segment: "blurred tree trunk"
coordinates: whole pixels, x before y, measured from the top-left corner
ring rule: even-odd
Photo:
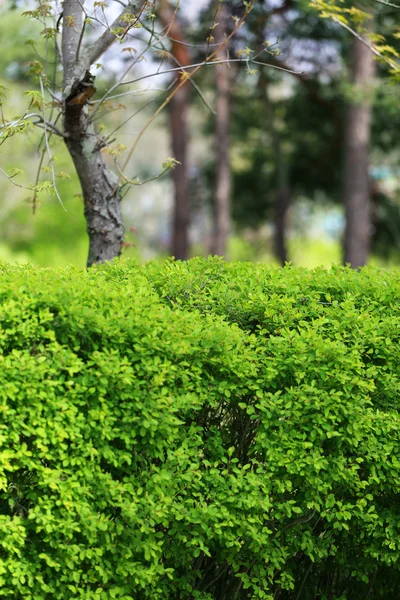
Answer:
[[[274,110],[267,96],[267,102],[269,109],[270,128],[272,139],[272,145],[275,158],[277,181],[277,188],[275,192],[274,205],[274,252],[276,257],[283,267],[288,260],[287,239],[287,217],[291,199],[289,184],[289,173],[288,164],[283,152],[280,137],[276,127]]]
[[[190,92],[190,84],[186,83],[173,97],[169,105],[169,123],[172,155],[180,163],[172,172],[174,187],[174,202],[172,224],[171,253],[176,259],[187,260],[189,253],[189,233],[190,217],[189,194],[188,165],[188,131]],[[186,66],[190,64],[190,56],[178,18],[168,0],[159,0],[159,16],[167,33],[172,39],[171,55],[174,63],[179,66]]]
[[[227,250],[227,244],[231,227],[230,203],[231,197],[231,173],[229,151],[230,111],[230,97],[231,73],[228,63],[215,66],[216,88],[216,120],[215,124],[216,142],[216,172],[214,196],[214,204],[215,218],[213,236],[211,243],[211,253],[225,257]],[[221,3],[216,18],[218,24],[214,31],[215,43],[221,44],[228,33],[229,19],[228,5]],[[217,59],[222,60],[226,59],[227,51],[225,47],[218,52]]]
[[[277,258],[283,267],[288,260],[287,241],[287,215],[291,200],[290,191],[287,182],[287,172],[285,163],[281,163],[278,171],[279,185],[275,198],[275,210],[274,249],[276,258]]]
[[[373,54],[366,45],[355,37],[352,42],[350,81],[354,87],[353,94],[354,100],[348,100],[346,126],[344,134],[344,178],[343,197],[346,221],[344,240],[344,263],[350,263],[352,268],[357,268],[366,264],[370,247],[371,231],[371,194],[369,176],[369,154],[370,128],[372,108],[372,95],[375,72],[375,62]],[[373,21],[372,16],[366,25],[370,32],[373,27]]]
[[[272,146],[274,156],[276,175],[276,189],[274,195],[274,203],[273,207],[274,219],[274,254],[283,267],[288,260],[287,241],[287,216],[291,201],[291,196],[289,182],[289,171],[288,162],[282,149],[281,138],[276,123],[276,116],[274,108],[269,96],[268,81],[264,71],[261,71],[259,83],[262,95],[264,99],[268,122],[268,129],[271,136]]]

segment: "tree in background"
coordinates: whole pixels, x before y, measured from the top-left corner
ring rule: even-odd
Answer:
[[[78,3],[83,25],[77,43],[79,48],[77,65],[101,39],[115,40],[103,61],[106,70],[109,62],[118,63],[111,80],[99,75],[97,62],[84,74],[75,92],[79,100],[62,90],[60,59],[56,51],[56,38],[66,36],[74,21],[68,14],[64,22],[51,3],[39,2],[36,10],[27,12],[41,22],[42,44],[37,53],[46,60],[32,61],[30,77],[36,74],[37,87],[29,92],[30,109],[19,113],[23,117],[10,120],[12,103],[1,102],[6,114],[0,124],[2,143],[19,131],[21,140],[31,138],[28,123],[37,125],[43,133],[40,175],[33,187],[35,205],[38,194],[47,190],[66,197],[69,207],[76,180],[67,181],[55,168],[66,171],[70,168],[62,155],[62,168],[55,155],[64,143],[81,166],[77,170],[86,189],[84,200],[92,257],[89,261],[103,260],[103,256],[96,256],[95,247],[112,248],[111,255],[121,250],[121,198],[130,186],[143,183],[130,174],[142,156],[135,153],[139,141],[156,116],[184,90],[188,93],[200,83],[201,90],[190,94],[190,103],[201,96],[202,106],[211,105],[226,118],[210,119],[209,131],[224,168],[220,170],[214,153],[208,152],[207,159],[214,169],[207,188],[209,196],[217,197],[217,189],[229,189],[218,184],[233,168],[232,210],[225,209],[225,226],[231,215],[237,228],[274,224],[276,255],[281,263],[287,256],[287,209],[283,201],[289,188],[295,207],[299,198],[306,197],[319,206],[322,198],[331,203],[341,201],[343,188],[344,145],[349,99],[360,100],[344,75],[349,64],[350,48],[354,35],[367,38],[358,28],[365,10],[355,10],[351,3],[315,2],[329,19],[321,19],[318,13],[310,9],[308,0],[274,2],[265,0],[256,3],[251,13],[234,0],[217,4],[228,11],[228,31],[237,31],[220,50],[214,45],[223,25],[221,18],[215,18],[216,2],[209,2],[208,26],[193,20],[183,39],[181,2],[166,2],[171,20],[160,28],[160,9],[162,1],[141,6],[135,5],[124,27],[116,27],[117,3],[108,8],[99,2],[90,12]],[[369,229],[378,248],[386,255],[399,238],[394,225],[399,212],[395,192],[388,192],[379,173],[390,167],[395,174],[398,112],[394,85],[389,112],[388,86],[381,83],[373,96],[369,185],[372,203]],[[365,40],[364,48],[381,57],[377,75],[380,79],[389,65],[393,72],[397,69],[383,42],[393,49],[399,36],[397,9],[378,4],[375,25],[377,33]],[[136,129],[128,157],[122,165],[123,145],[112,139],[118,130],[131,145],[132,128],[125,125],[134,113],[145,114],[129,100],[136,97],[140,81],[163,81],[161,93],[143,104],[159,103],[154,117],[146,116]],[[18,83],[24,74],[23,58],[30,47],[20,44],[17,61],[9,63],[10,45],[0,62],[7,60],[6,70]],[[182,220],[175,230],[186,242],[186,251],[173,253],[181,259],[188,255],[187,227]],[[179,136],[185,128],[176,126],[172,141],[175,145],[174,158],[179,160]],[[230,165],[226,135],[215,137],[215,125],[223,123],[229,137]],[[212,69],[202,69],[204,77],[192,81],[198,69],[197,65],[213,64]],[[151,157],[148,168],[145,179],[157,178]],[[215,229],[215,242],[222,243],[225,236],[221,227]],[[191,191],[180,195],[187,214]],[[234,73],[229,82],[229,95],[224,94],[224,76]],[[106,183],[91,201],[90,196],[100,181]],[[212,23],[214,42],[204,43]],[[266,70],[259,62],[290,71]],[[187,170],[180,166],[173,173],[175,180]],[[96,73],[97,95],[89,98],[94,89],[92,74]],[[79,138],[82,132],[84,145],[94,151],[83,152]],[[204,144],[204,137],[198,135],[190,144]],[[176,110],[176,117],[181,123],[186,110]],[[246,23],[240,28],[234,22],[245,15]],[[265,247],[271,242],[264,227],[263,232]],[[361,225],[358,210],[352,224]],[[4,199],[3,205],[12,206],[12,197]],[[180,26],[181,41],[172,27]],[[17,35],[24,40],[29,35],[21,30]],[[346,140],[354,143],[355,137],[348,132]],[[232,62],[231,68],[223,66],[220,60]],[[165,163],[166,170],[176,163],[172,160]],[[371,0],[363,3],[362,8],[371,8]],[[161,72],[165,75],[156,80],[150,78]],[[190,115],[198,118],[198,105]],[[188,143],[185,134],[183,146],[187,153]],[[179,51],[187,57],[173,58]],[[355,161],[352,148],[347,157]],[[148,67],[139,66],[146,57]],[[121,115],[124,110],[130,113],[127,119]],[[97,170],[100,174],[99,182],[94,180]],[[292,247],[290,259],[297,259]],[[195,51],[192,41],[202,48]],[[175,64],[166,65],[168,56]],[[243,63],[237,70],[235,61]]]
[[[334,20],[324,20],[304,2],[288,7],[282,2],[277,11],[266,2],[255,8],[242,31],[243,45],[258,53],[262,47],[262,37],[256,44],[255,35],[263,34],[268,43],[280,42],[270,49],[269,61],[276,66],[297,71],[290,74],[268,70],[269,103],[263,90],[266,75],[261,69],[258,78],[239,80],[235,93],[232,144],[234,159],[233,217],[239,226],[259,227],[263,223],[273,222],[275,254],[281,263],[287,257],[283,242],[287,229],[284,219],[289,179],[293,200],[304,197],[320,203],[322,198],[331,203],[343,201],[343,181],[346,189],[352,191],[351,199],[362,199],[347,220],[346,239],[351,241],[353,248],[368,256],[359,228],[363,228],[382,243],[384,230],[388,244],[393,239],[393,216],[400,211],[385,198],[385,204],[389,210],[384,215],[380,207],[384,198],[382,186],[373,185],[366,161],[370,155],[365,147],[362,161],[353,130],[357,122],[353,117],[360,117],[364,132],[368,136],[368,125],[360,112],[347,107],[357,107],[357,99],[363,105],[373,102],[374,117],[381,125],[372,132],[371,147],[375,162],[393,152],[397,143],[393,136],[392,117],[388,120],[388,98],[394,94],[387,85],[381,85],[381,96],[376,98],[349,84],[346,71],[350,68],[351,47],[355,45],[353,33]],[[374,39],[374,50],[383,33],[388,40],[391,29],[390,9],[386,9],[377,22],[379,30],[366,44],[355,38],[371,68],[376,70],[377,64],[370,46]],[[386,64],[378,70],[383,82],[387,81]],[[355,180],[356,171],[365,173],[364,183]],[[361,262],[354,256],[345,260],[357,267]],[[370,211],[368,198],[374,191],[374,208]],[[358,15],[360,22],[365,16],[362,10]],[[261,128],[260,124],[270,122],[269,127]],[[357,165],[355,169],[350,166],[351,161]],[[395,107],[390,106],[391,113],[395,112]],[[344,174],[343,163],[348,165]],[[271,130],[271,115],[274,125]]]
[[[42,128],[44,133],[44,152],[47,156],[46,170],[51,173],[51,181],[37,181],[33,188],[35,196],[43,188],[54,192],[62,203],[58,192],[51,143],[55,135],[61,137],[68,148],[81,184],[89,243],[88,265],[113,259],[120,254],[123,243],[124,228],[122,220],[121,201],[124,189],[129,185],[141,183],[127,174],[131,159],[141,138],[161,111],[176,97],[170,118],[176,132],[184,124],[189,80],[206,64],[214,62],[219,48],[213,48],[201,63],[192,68],[182,64],[185,76],[180,76],[180,66],[172,69],[179,78],[173,88],[157,109],[150,120],[143,125],[121,166],[117,158],[126,149],[120,145],[113,146],[112,133],[105,134],[97,124],[99,117],[118,108],[109,101],[133,93],[128,86],[160,73],[156,71],[130,80],[126,77],[150,53],[159,53],[160,43],[167,33],[173,43],[177,62],[188,63],[181,55],[185,44],[173,37],[176,32],[175,20],[179,4],[173,14],[165,32],[157,32],[155,20],[158,3],[147,0],[127,4],[112,21],[105,2],[95,2],[93,11],[88,11],[80,0],[66,0],[61,13],[55,3],[38,0],[36,10],[26,11],[26,15],[37,20],[45,26],[42,32],[47,44],[44,60],[33,61],[31,70],[37,77],[39,89],[31,92],[31,107],[35,109],[12,121],[4,121],[1,130],[3,141],[12,135],[23,132],[32,123]],[[99,100],[91,100],[96,91],[93,70],[101,66],[98,61],[116,42],[120,42],[129,54],[126,68],[111,88],[107,90]],[[177,258],[186,258],[188,250],[187,231],[188,220],[186,183],[177,180],[187,167],[185,163],[176,180],[180,185],[179,201],[176,205],[174,250]],[[175,151],[186,162],[186,134],[174,138]],[[241,16],[233,29],[232,36],[241,26],[252,8],[254,1],[244,3]],[[177,164],[177,157],[163,163],[161,174]],[[114,170],[104,156],[105,150],[114,158]],[[54,51],[55,61],[49,61],[50,51]],[[57,74],[62,71],[62,81],[58,81]],[[122,128],[126,119],[115,130]],[[133,40],[135,47],[127,46]],[[61,28],[61,45],[58,39]],[[95,35],[100,28],[102,33]]]
[[[172,155],[178,163],[172,174],[174,187],[174,201],[172,223],[172,236],[170,248],[173,256],[177,259],[187,259],[189,254],[189,237],[190,215],[189,192],[188,161],[190,86],[188,81],[174,94],[169,105],[169,124]],[[178,11],[173,8],[169,0],[159,0],[159,16],[165,30],[165,36],[171,38],[171,46],[170,55],[174,67],[179,66],[187,67],[191,63],[189,45],[182,32],[182,25],[179,18]],[[185,79],[186,73],[182,70],[181,78]]]
[[[273,207],[274,219],[274,253],[282,266],[288,261],[287,232],[287,219],[291,198],[289,178],[289,165],[281,140],[281,136],[277,125],[276,112],[269,95],[268,84],[266,78],[260,76],[260,83],[261,91],[264,95],[267,125],[270,133],[272,148],[275,160],[275,170],[276,176]]]
[[[216,112],[215,119],[215,150],[216,154],[214,200],[214,228],[211,251],[214,254],[222,256],[226,255],[228,239],[230,232],[231,208],[230,204],[231,194],[230,140],[230,121],[231,117],[230,108],[231,81],[232,75],[230,65],[226,61],[229,57],[228,48],[223,48],[217,55],[217,60],[225,61],[215,67]],[[227,3],[222,1],[218,0],[215,25],[212,38],[217,44],[222,45],[228,34],[229,28],[230,11]]]
[[[382,10],[399,10],[397,4],[378,0],[371,1],[361,0],[355,7],[353,3],[344,2],[339,5],[331,0],[312,0],[311,4],[319,9],[323,17],[328,18],[352,35],[350,65],[350,94],[347,94],[347,104],[344,134],[344,171],[343,200],[345,208],[346,221],[344,239],[344,262],[355,268],[365,265],[367,261],[373,232],[372,209],[371,201],[372,185],[370,177],[370,146],[374,83],[376,72],[376,59],[389,67],[394,79],[398,79],[400,74],[399,52],[387,41],[392,31],[386,30],[383,35],[374,31],[374,24],[381,20],[372,18],[379,3]],[[400,33],[394,30],[394,40],[399,39]]]
[[[82,3],[77,0],[65,0],[62,16],[62,57],[63,79],[62,90],[63,104],[61,109],[64,129],[62,134],[72,158],[81,183],[89,241],[89,250],[88,265],[112,259],[120,254],[124,233],[121,208],[121,177],[116,176],[106,165],[101,151],[107,144],[105,138],[99,135],[93,124],[93,115],[88,112],[88,101],[95,94],[94,79],[90,72],[92,65],[100,60],[105,51],[118,39],[123,39],[130,29],[139,23],[150,7],[148,0],[142,1],[139,7],[129,4],[114,21],[96,40],[86,47],[82,44],[85,28],[90,18],[86,13]],[[44,101],[44,88],[43,77],[39,74]],[[46,11],[51,11],[50,6],[46,4]]]
[[[371,130],[372,102],[376,62],[373,53],[359,38],[355,37],[352,42],[350,79],[351,89],[349,96],[344,134],[344,180],[343,199],[345,211],[344,262],[350,264],[354,269],[367,264],[372,232],[371,207],[371,185],[369,173],[370,162],[369,158]],[[367,20],[368,31],[372,34],[373,22],[372,17]]]
[[[256,72],[242,72],[236,84],[233,102],[232,145],[234,157],[234,173],[233,216],[238,226],[256,228],[268,222],[273,225],[272,244],[276,258],[282,265],[289,259],[287,246],[288,212],[291,196],[295,199],[304,195],[311,198],[322,191],[331,197],[339,190],[339,178],[337,166],[341,161],[340,135],[341,121],[336,100],[338,94],[335,90],[335,76],[332,72],[331,54],[325,49],[337,45],[337,34],[303,3],[294,5],[290,2],[274,3],[264,2],[257,5],[242,30],[242,50],[251,52],[261,60],[270,62],[275,69],[266,70],[255,65]],[[302,52],[307,59],[302,60]]]

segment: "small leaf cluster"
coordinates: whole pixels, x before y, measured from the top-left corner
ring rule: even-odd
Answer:
[[[242,263],[229,264],[219,259],[195,259],[185,263],[169,261],[142,266],[125,262],[86,270],[36,270],[28,266],[0,266],[0,597],[20,599],[247,600],[288,600],[393,598],[400,587],[400,417],[399,274],[364,269],[360,274],[344,268],[310,271],[292,268],[278,269]]]

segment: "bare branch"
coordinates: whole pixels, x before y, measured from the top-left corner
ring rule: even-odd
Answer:
[[[83,23],[83,24],[80,35],[76,51],[76,61],[78,61],[82,42],[86,27],[86,18]]]
[[[135,8],[136,2],[130,2],[113,23],[110,28],[101,35],[86,51],[86,60],[89,66],[96,62],[102,55],[117,39],[117,35],[112,32],[121,28],[124,29],[124,35],[139,21],[147,4],[147,0],[141,0],[141,4],[138,12],[133,22],[127,22],[126,17],[128,15],[132,15]]]
[[[23,121],[36,117],[39,121],[32,121],[32,124],[36,126],[44,125],[54,133],[61,137],[65,137],[65,134],[62,133],[60,129],[58,129],[56,125],[47,121],[41,114],[37,113],[29,113],[17,119],[9,122],[5,122],[4,125],[0,126],[0,138],[2,135],[1,130],[16,126]]]
[[[136,90],[131,90],[110,96],[107,97],[107,102],[113,99],[118,98],[124,97],[130,95],[141,95],[145,94],[149,92],[160,92],[165,93],[170,88],[156,88],[158,87],[151,88],[150,87]],[[95,105],[103,101],[103,99],[94,100],[90,101],[90,105]]]
[[[331,20],[345,29],[355,37],[368,48],[374,55],[378,57],[394,70],[397,73],[400,69],[400,65],[392,61],[386,56],[380,52],[374,45],[365,39],[365,38],[339,18],[332,16]],[[391,6],[395,8],[400,8],[399,6],[387,4],[386,0],[373,0],[376,2]],[[316,0],[311,0],[312,4],[316,4]]]
[[[0,172],[15,186],[20,188],[29,190],[30,188],[26,186],[16,183],[13,179],[17,174],[17,173],[14,175],[9,175],[1,168],[0,167]]]
[[[296,75],[301,75],[303,72],[292,70],[288,68],[281,67],[274,64],[266,63],[259,61],[253,61],[252,59],[244,58],[237,58],[235,59],[228,59],[213,61],[203,61],[198,63],[194,63],[190,65],[167,69],[163,71],[156,72],[141,76],[133,80],[123,81],[119,83],[119,86],[136,83],[142,80],[157,76],[180,71],[187,71],[191,69],[195,69],[197,70],[202,67],[209,66],[214,66],[220,64],[236,63],[249,64],[255,64],[279,70]]]
[[[41,153],[39,162],[37,170],[35,183],[34,188],[34,194],[32,200],[32,213],[34,214],[36,213],[37,203],[37,186],[39,182],[42,167],[46,150],[44,147]]]
[[[400,5],[395,4],[387,1],[385,0],[372,0],[375,2],[383,5],[386,6],[398,9],[400,9]]]
[[[129,117],[120,123],[114,130],[110,132],[106,139],[108,146],[110,143],[109,138],[122,128],[133,118],[142,111],[144,110],[150,105],[157,100],[164,94],[168,92],[175,84],[176,80],[171,82],[169,87],[164,90],[159,90],[162,92],[152,98],[129,116]]]
[[[55,192],[56,196],[66,213],[67,211],[64,205],[58,191],[56,183],[56,179],[53,161],[53,157],[50,150],[49,141],[47,133],[47,124],[45,119],[43,115],[44,133],[45,143],[52,175],[53,188]],[[44,97],[44,90],[43,81],[40,76],[40,84],[42,96]]]
[[[98,102],[98,106],[97,107],[92,114],[92,120],[102,104],[109,98],[110,94],[122,84],[124,79],[132,68],[142,59],[149,48],[151,44],[151,40],[150,40],[145,48],[128,66],[118,81],[108,90],[106,92],[103,96]]]
[[[171,93],[142,128],[135,140],[122,167],[122,172],[125,170],[140,141],[144,134],[157,117],[170,102],[176,93],[187,83],[188,79],[192,77],[204,66],[204,61],[192,71],[181,78],[181,80]],[[227,46],[229,42],[243,24],[254,6],[256,0],[251,0],[246,6],[246,10],[241,19],[238,20],[233,30],[212,54],[207,57],[205,63],[207,64],[211,63],[218,53],[221,50]],[[121,174],[118,181],[118,184],[121,180]]]
[[[164,36],[169,37],[171,29],[174,28],[175,23],[174,22],[176,18],[178,11],[180,7],[180,0],[178,0],[174,11],[172,11],[170,6],[165,1],[161,0],[160,5],[161,18],[168,23],[166,32]]]
[[[335,23],[340,25],[355,37],[367,47],[374,54],[381,59],[395,71],[400,71],[400,66],[389,59],[380,52],[369,42],[348,25],[336,17],[332,17],[332,19]]]
[[[49,129],[53,133],[63,138],[67,137],[64,133],[53,124],[49,122],[44,120],[43,117],[40,117],[39,121],[33,122],[31,123],[35,126],[41,128],[45,130]]]

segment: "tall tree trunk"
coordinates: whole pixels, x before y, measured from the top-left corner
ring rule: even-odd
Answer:
[[[171,252],[176,259],[187,260],[189,253],[189,237],[190,215],[188,169],[188,133],[190,90],[190,84],[186,82],[173,97],[169,105],[169,124],[173,157],[180,163],[172,172],[174,187],[174,202],[172,224]],[[174,63],[179,66],[186,66],[190,64],[190,55],[182,33],[178,17],[174,12],[168,0],[159,0],[159,17],[172,40],[171,56]]]
[[[66,135],[66,144],[70,153],[80,180],[84,203],[84,211],[89,239],[89,250],[87,266],[111,260],[120,255],[124,232],[121,209],[121,201],[117,176],[107,169],[100,151],[98,140],[89,119],[86,108],[67,104],[65,109],[64,128]]]
[[[287,239],[287,216],[291,201],[291,196],[289,182],[289,169],[288,162],[282,149],[281,139],[276,124],[276,117],[274,108],[269,97],[268,82],[264,71],[261,71],[260,78],[261,91],[265,100],[265,104],[268,122],[268,129],[271,135],[272,147],[274,156],[276,173],[276,189],[274,195],[274,204],[273,208],[274,218],[274,254],[283,267],[288,260]]]
[[[277,182],[277,188],[275,192],[274,203],[274,252],[276,257],[283,267],[288,260],[287,239],[287,218],[291,200],[289,184],[289,176],[287,160],[282,151],[281,140],[275,124],[275,112],[267,95],[267,102],[269,109],[270,128],[272,140],[272,145],[275,159]]]
[[[180,163],[172,172],[175,196],[173,212],[171,250],[174,257],[181,260],[187,260],[189,253],[189,232],[190,218],[189,195],[188,168],[188,131],[189,85],[185,84],[175,95],[171,101],[169,109],[169,118],[171,137],[172,154]]]
[[[115,41],[115,36],[107,31],[88,49],[79,56],[83,18],[83,0],[65,0],[63,13],[62,51],[64,75],[63,85],[64,107],[64,125],[65,141],[72,158],[80,180],[84,202],[84,209],[89,239],[89,253],[87,265],[111,260],[120,255],[124,232],[122,220],[119,188],[116,176],[107,169],[101,154],[101,141],[96,135],[88,111],[87,102],[95,90],[89,71],[90,65]],[[129,7],[124,11],[130,11]],[[117,20],[116,25],[120,24]]]
[[[287,241],[287,216],[290,205],[291,199],[289,187],[286,185],[281,183],[276,193],[275,200],[275,209],[274,248],[275,256],[283,267],[288,260]]]
[[[343,197],[346,221],[344,240],[344,263],[350,263],[352,268],[357,268],[366,264],[370,247],[371,229],[371,206],[369,172],[369,154],[370,128],[372,108],[372,94],[375,72],[375,61],[372,52],[358,39],[354,38],[352,42],[351,69],[351,82],[354,87],[354,100],[348,102],[347,110],[346,127],[344,134],[344,180]],[[368,29],[372,32],[373,22],[372,17],[367,21]]]
[[[214,200],[215,222],[211,249],[212,253],[222,256],[226,255],[228,239],[231,227],[230,218],[231,183],[231,173],[229,151],[230,114],[230,92],[231,76],[229,66],[225,64],[215,66],[216,88],[216,172]],[[217,19],[218,24],[214,31],[215,42],[219,44],[223,42],[228,32],[229,12],[226,4],[222,3],[219,8]],[[226,58],[226,48],[218,52],[217,59],[222,60]]]

